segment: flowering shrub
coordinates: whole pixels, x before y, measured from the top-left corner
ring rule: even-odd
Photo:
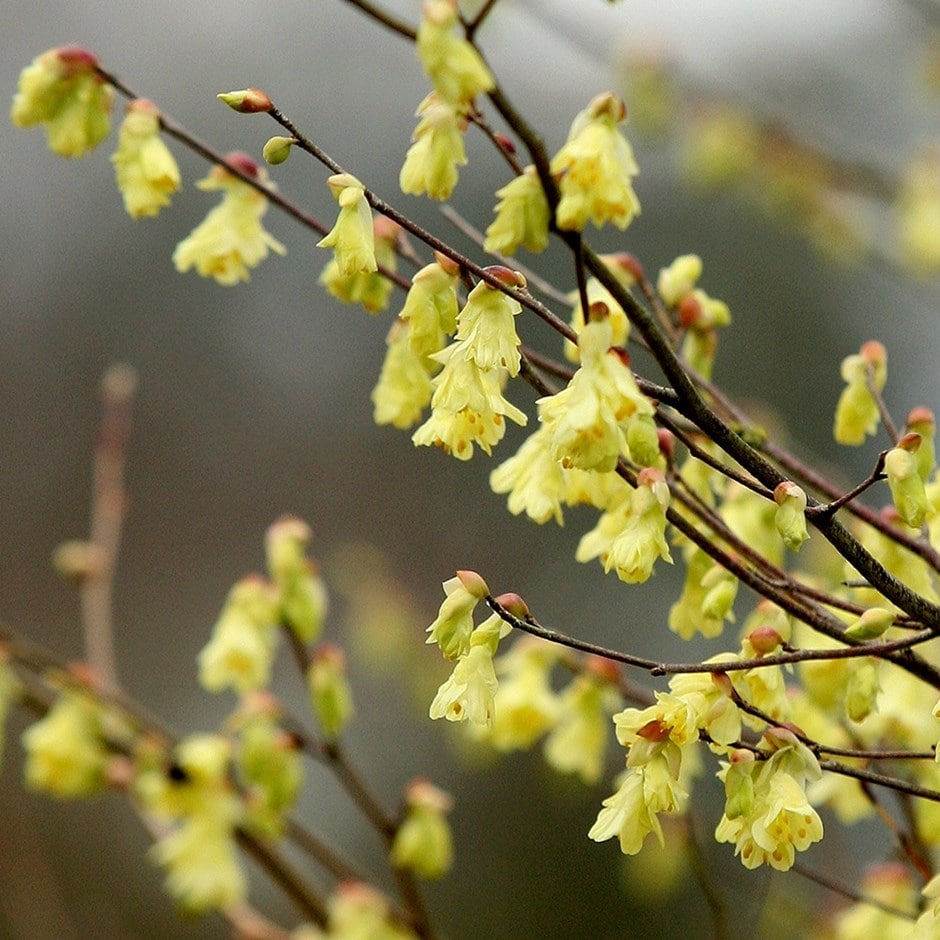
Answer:
[[[428,232],[333,158],[261,89],[219,93],[231,110],[274,125],[260,158],[287,178],[301,154],[314,160],[338,208],[335,220],[320,222],[276,190],[267,170],[250,154],[216,154],[120,80],[90,52],[71,46],[46,51],[23,71],[10,115],[17,126],[43,125],[53,152],[78,158],[107,139],[115,97],[129,99],[112,162],[126,211],[135,218],[160,214],[180,187],[181,175],[164,137],[190,148],[212,164],[198,188],[221,191],[222,201],[176,246],[173,265],[228,287],[247,280],[269,254],[287,251],[261,224],[272,203],[303,221],[327,255],[319,281],[335,299],[389,317],[387,351],[371,393],[375,421],[411,432],[412,442],[473,463],[501,447],[510,421],[527,432],[515,454],[501,455],[487,477],[513,513],[560,526],[583,506],[596,520],[581,536],[573,560],[595,562],[627,585],[646,582],[665,564],[682,567],[685,582],[664,623],[683,640],[700,634],[717,648],[705,661],[668,663],[595,643],[587,627],[547,628],[516,592],[492,593],[498,572],[460,570],[443,582],[445,600],[425,633],[452,670],[428,703],[429,720],[444,718],[498,753],[541,747],[550,768],[590,784],[602,779],[614,739],[620,767],[584,836],[598,842],[615,839],[625,856],[693,840],[687,819],[703,775],[718,777],[725,801],[710,830],[748,870],[765,867],[814,877],[798,856],[825,839],[824,827],[877,817],[884,826],[886,861],[855,888],[827,883],[853,903],[824,927],[832,937],[862,936],[880,916],[900,936],[940,936],[937,742],[940,716],[940,492],[931,409],[917,404],[900,425],[887,408],[888,351],[874,339],[841,360],[844,389],[833,409],[834,440],[857,448],[878,434],[887,439],[865,481],[844,490],[770,437],[711,381],[721,332],[732,325],[728,304],[706,293],[706,267],[698,254],[681,254],[653,278],[630,252],[600,254],[590,242],[591,228],[627,231],[642,209],[634,184],[641,172],[626,132],[627,102],[602,90],[572,119],[567,138],[553,154],[508,98],[476,37],[497,4],[491,0],[470,17],[452,0],[427,0],[416,25],[355,2],[374,23],[412,39],[429,84],[399,177],[402,192],[446,201],[469,169],[464,137],[479,130],[508,167],[477,222],[490,219],[472,257]],[[188,912],[220,911],[242,937],[432,937],[440,931],[418,883],[446,876],[459,849],[447,823],[453,799],[425,778],[407,784],[399,811],[385,809],[342,748],[355,708],[343,650],[328,639],[328,588],[309,552],[307,522],[287,516],[272,524],[265,539],[266,573],[235,582],[198,659],[198,680],[206,692],[234,691],[239,702],[222,727],[178,739],[120,691],[106,612],[85,604],[88,663],[66,668],[11,632],[0,637],[0,713],[18,705],[37,719],[23,735],[27,786],[63,800],[119,790],[149,827],[168,893]],[[393,891],[334,851],[295,817],[309,759],[328,766],[384,841]],[[699,134],[700,184],[724,185],[769,168],[770,137],[743,116],[724,113]],[[922,159],[898,187],[901,261],[918,272],[933,270],[940,234],[929,162]],[[838,169],[818,163],[795,178],[775,176],[776,198],[815,233],[835,227],[827,197]],[[116,540],[62,546],[56,564],[88,596],[112,577]],[[253,857],[297,906],[296,922],[277,927],[249,906],[244,856]],[[311,722],[287,714],[271,685],[279,645],[286,644],[306,685]],[[570,253],[555,286],[532,274],[519,253],[540,253],[555,239]],[[108,375],[106,406],[118,414],[130,404],[133,378],[120,370]],[[328,888],[295,864],[287,852],[300,846],[330,876]],[[827,542],[837,562],[805,560],[807,539]],[[523,382],[539,394],[532,415],[513,402]],[[533,345],[537,318],[554,332],[554,344]],[[903,800],[901,813],[884,796],[893,791]],[[634,369],[638,349],[651,366]]]

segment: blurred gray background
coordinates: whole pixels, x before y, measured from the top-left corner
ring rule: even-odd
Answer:
[[[544,622],[643,654],[666,650],[665,614],[681,573],[662,573],[644,588],[629,588],[571,560],[579,535],[593,523],[588,514],[572,514],[564,531],[510,517],[485,485],[492,462],[480,455],[467,466],[411,444],[408,434],[373,426],[368,393],[376,379],[394,306],[377,319],[329,300],[315,282],[326,256],[296,224],[272,210],[266,226],[289,247],[286,258],[270,258],[237,290],[173,271],[171,251],[216,201],[192,187],[207,167],[176,146],[186,188],[157,220],[133,222],[124,214],[108,159],[114,139],[80,162],[49,154],[41,134],[0,125],[3,249],[0,255],[0,619],[68,659],[80,656],[76,597],[50,572],[49,553],[60,540],[86,534],[97,381],[107,364],[129,361],[141,374],[128,478],[132,498],[117,580],[118,650],[126,688],[182,731],[212,728],[232,704],[197,690],[194,660],[234,579],[261,566],[263,529],[285,510],[310,520],[326,569],[351,543],[372,545],[415,602],[414,649],[439,602],[440,582],[460,566],[480,569],[496,591],[518,590]],[[626,2],[503,0],[479,37],[509,95],[557,149],[575,112],[596,92],[619,86],[615,63],[626,50],[661,53],[677,64],[685,90],[750,105],[829,151],[896,172],[910,150],[937,131],[938,106],[918,92],[914,75],[927,21],[915,5],[859,0]],[[384,197],[471,252],[431,204],[397,194],[397,174],[426,84],[410,46],[373,25],[341,0],[114,4],[4,1],[0,88],[11,97],[19,70],[45,48],[74,41],[96,52],[105,66],[218,149],[258,152],[275,127],[263,117],[239,117],[214,100],[217,92],[253,85],[263,88],[318,143]],[[937,283],[911,283],[878,266],[828,267],[800,236],[781,233],[733,196],[699,197],[678,183],[670,147],[637,139],[643,214],[625,235],[603,232],[596,244],[633,251],[652,274],[678,254],[694,250],[705,258],[704,289],[729,302],[736,324],[724,337],[715,376],[741,398],[765,399],[784,417],[798,451],[817,454],[848,481],[865,473],[874,452],[846,454],[829,439],[841,358],[870,337],[885,340],[894,377],[887,399],[901,418],[912,405],[937,401]],[[621,856],[614,843],[595,847],[585,836],[611,778],[592,790],[549,775],[536,753],[473,769],[460,761],[447,728],[431,723],[395,675],[378,676],[353,659],[360,711],[349,749],[391,806],[409,777],[421,772],[456,794],[457,869],[427,894],[440,927],[452,937],[623,937],[696,935],[706,910],[698,889],[644,907],[624,893]],[[144,856],[147,839],[117,798],[64,806],[23,792],[17,779],[19,719],[12,720],[0,780],[0,937],[224,937],[220,920],[179,921]],[[376,842],[330,782],[317,773],[304,814],[379,867]],[[474,134],[454,204],[484,228],[505,169]],[[335,212],[320,167],[298,154],[273,174],[281,190],[327,222]],[[734,899],[751,936],[767,879],[745,878],[727,848],[710,847],[709,863],[741,885]],[[825,842],[826,864],[858,871],[836,826]],[[531,263],[567,288],[571,277],[558,254]],[[352,629],[338,603],[328,630],[345,640]],[[258,904],[291,917],[278,895],[259,889]],[[414,21],[419,2],[387,4]],[[534,396],[520,388],[513,399],[528,408]],[[698,823],[706,842],[715,818]],[[286,696],[298,692],[285,668]],[[791,894],[810,890],[791,879]],[[513,453],[508,439],[495,457]]]

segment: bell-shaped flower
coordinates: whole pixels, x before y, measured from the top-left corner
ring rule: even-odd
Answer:
[[[279,592],[279,621],[291,628],[298,637],[307,643],[319,638],[328,607],[328,597],[326,589],[315,562],[307,557],[306,552],[312,533],[307,523],[296,517],[287,515],[280,518],[268,528],[265,537],[265,551],[269,575]]]
[[[110,157],[115,168],[117,184],[123,198],[126,211],[133,218],[156,216],[162,208],[170,204],[170,196],[179,189],[181,182],[180,173],[174,157],[159,135],[160,129],[159,111],[153,103],[146,99],[136,99],[130,102],[119,132],[118,150]]]
[[[259,576],[248,576],[237,583],[231,590],[215,625],[210,639],[198,656],[199,682],[207,691],[215,692],[228,688],[243,693],[265,687],[269,682],[277,644],[278,598],[276,590]]]
[[[337,220],[332,230],[316,244],[319,248],[333,248],[338,274],[342,277],[349,277],[355,274],[377,271],[377,264],[375,254],[374,231],[371,209],[365,195],[365,188],[359,180],[346,172],[329,177],[328,185],[340,208]]]
[[[458,36],[455,30],[458,20],[457,0],[426,0],[422,12],[422,19],[417,34],[416,48],[418,56],[438,95],[447,102],[458,105],[468,104],[478,94],[492,90],[495,86],[494,78],[477,51],[465,38]]]
[[[916,156],[905,172],[898,200],[899,245],[902,263],[913,272],[922,276],[935,275],[940,269],[940,152],[935,148],[931,150],[925,150]]]
[[[525,440],[515,455],[496,467],[490,474],[490,487],[496,493],[508,493],[508,509],[515,515],[525,512],[532,520],[540,524],[553,517],[559,525],[563,525],[562,504],[566,501],[567,487],[565,476],[566,472],[553,457],[551,450],[551,429],[546,425],[542,425]]]
[[[778,507],[775,513],[775,525],[786,546],[793,551],[798,551],[809,537],[805,514],[807,499],[805,492],[796,484],[790,481],[783,481],[774,489],[774,500]]]
[[[583,562],[599,557],[606,571],[615,570],[619,578],[627,583],[642,583],[650,578],[656,560],[661,559],[671,564],[672,558],[665,538],[666,514],[670,499],[668,486],[661,471],[654,468],[646,468],[638,474],[637,488],[604,514],[595,529],[583,535],[576,552],[576,559]]]
[[[720,567],[700,547],[692,545],[684,553],[686,572],[682,593],[670,608],[668,623],[670,629],[684,639],[691,639],[698,631],[706,638],[713,638],[722,634],[725,620],[734,621],[733,603],[737,593],[738,580]]]
[[[653,415],[654,407],[639,390],[629,368],[620,354],[610,348],[612,333],[608,319],[602,318],[588,323],[579,337],[581,364],[566,387],[553,395],[538,400],[540,421],[551,428],[553,456],[565,467],[601,471],[613,470],[620,456],[626,452],[625,426],[635,414]]]
[[[805,780],[819,778],[819,768],[804,764],[787,748],[782,748],[765,761],[750,761],[726,766],[719,776],[726,784],[726,810],[716,829],[715,837],[718,842],[734,842],[735,851],[746,868],[753,869],[765,863],[782,872],[790,869],[794,863],[796,851],[803,851],[823,837],[823,825],[815,809],[809,804],[805,792]],[[750,778],[747,789],[752,793],[747,800],[741,801],[741,788],[746,785],[740,778]],[[739,772],[732,775],[732,766]],[[728,786],[732,779],[735,787]]]
[[[325,739],[334,741],[344,729],[353,716],[354,708],[351,688],[348,680],[345,654],[341,648],[332,644],[324,643],[317,647],[307,672],[307,685],[311,707]]]
[[[108,755],[103,733],[101,708],[92,697],[80,692],[66,691],[60,695],[46,714],[23,732],[22,743],[26,756],[24,776],[27,787],[61,799],[89,796],[102,791],[105,785],[105,771]]]
[[[446,658],[455,659],[467,653],[470,647],[470,638],[474,629],[473,613],[479,601],[485,598],[490,591],[479,573],[467,570],[460,570],[455,576],[442,584],[445,594],[445,599],[442,603],[437,617],[427,629],[428,637],[426,643],[437,643]]]
[[[898,442],[897,446],[888,451],[884,459],[884,467],[892,498],[893,503],[902,521],[913,528],[920,528],[925,522],[928,507],[926,491],[919,471],[916,455],[921,444],[921,437],[915,433],[910,433],[903,436]]]
[[[402,192],[413,195],[427,194],[431,199],[445,200],[450,197],[458,181],[459,167],[467,164],[464,136],[467,120],[461,108],[432,92],[419,105],[417,115],[420,119],[412,137],[413,143],[409,148],[399,175],[399,182]]]
[[[640,204],[632,186],[632,179],[640,172],[631,147],[617,127],[626,117],[626,108],[622,101],[610,92],[595,97],[573,122],[566,142],[549,164],[551,171],[559,180],[560,200],[556,212],[557,227],[566,230],[582,230],[590,220],[598,227],[610,222],[624,230],[640,211]]]
[[[317,281],[325,287],[330,294],[342,302],[359,304],[369,313],[376,314],[385,309],[394,286],[393,281],[385,274],[378,271],[359,271],[346,275],[342,274],[338,263],[335,257],[328,262]],[[401,231],[397,223],[383,216],[375,219],[373,228],[375,263],[392,272],[396,271],[397,261],[396,249]]]
[[[415,780],[408,786],[405,797],[405,813],[395,833],[390,854],[391,861],[396,868],[408,868],[423,879],[438,879],[450,870],[453,860],[453,841],[446,815],[452,808],[453,801],[450,796],[426,780],[420,778]]]
[[[261,220],[269,205],[265,196],[221,165],[215,165],[197,187],[204,190],[221,190],[224,198],[189,235],[177,245],[173,255],[173,261],[177,271],[184,272],[194,268],[199,275],[213,278],[222,286],[231,286],[249,279],[249,270],[266,258],[270,250],[283,255],[287,249],[263,228]],[[266,184],[267,173],[245,154],[234,153],[227,156],[227,160],[250,176]]]
[[[442,255],[438,255],[435,261],[421,269],[413,276],[400,316],[409,322],[409,343],[414,353],[422,357],[429,357],[441,351],[446,343],[446,338],[455,331],[458,308],[456,285],[459,268],[454,262]]]
[[[688,800],[688,794],[675,777],[665,757],[660,754],[643,766],[629,768],[623,776],[616,792],[603,801],[603,806],[587,836],[595,841],[604,841],[615,836],[619,839],[621,850],[624,854],[633,855],[640,851],[647,836],[652,833],[660,844],[664,844],[662,825],[657,817],[659,813],[677,814],[683,810]]]
[[[493,726],[481,737],[499,751],[507,751],[529,748],[558,721],[561,713],[559,700],[550,685],[551,669],[559,658],[558,648],[536,637],[521,637],[510,650],[495,661],[495,668],[500,683],[495,699],[495,717]]]
[[[81,157],[102,142],[110,131],[109,114],[113,99],[113,88],[97,73],[98,60],[95,55],[77,46],[70,45],[49,50],[38,57],[20,73],[18,86],[11,108],[11,119],[14,125],[25,128],[41,124],[45,125],[49,148],[55,153],[67,157]]]
[[[495,218],[487,229],[483,246],[485,251],[509,255],[513,254],[520,245],[535,253],[543,251],[548,246],[548,232],[550,217],[548,202],[534,166],[528,165],[522,173],[496,192],[498,200]]]
[[[294,806],[304,781],[303,761],[296,736],[285,731],[279,724],[279,707],[268,695],[248,696],[232,723],[237,729],[235,763],[239,781],[244,790],[247,808],[245,824],[268,837],[277,838],[283,833],[286,815]]]
[[[887,377],[887,355],[884,346],[876,341],[869,341],[862,345],[858,354],[851,355],[842,360],[841,375],[846,384],[837,403],[834,424],[834,437],[837,443],[855,446],[862,444],[866,437],[875,434],[880,418],[878,404],[871,389],[878,393],[883,390]]]
[[[498,615],[493,614],[477,627],[470,636],[469,649],[458,660],[450,678],[441,685],[429,709],[430,719],[445,718],[449,721],[458,722],[468,721],[473,724],[493,728],[495,707],[494,702],[498,684],[493,661],[500,639],[507,634],[510,628]]]
[[[379,425],[390,424],[399,429],[405,429],[414,425],[420,420],[423,410],[430,404],[432,393],[431,376],[426,364],[426,359],[415,353],[411,345],[411,331],[410,320],[398,319],[388,333],[386,353],[377,383],[372,392],[371,399],[374,405],[374,421]]]
[[[599,780],[603,771],[607,744],[610,715],[621,706],[620,697],[610,676],[600,675],[600,668],[596,671],[586,671],[574,678],[560,694],[560,718],[544,742],[544,755],[548,764],[558,772],[576,774],[585,784],[594,784]]]
[[[520,302],[482,280],[470,292],[465,305],[458,315],[456,340],[461,342],[460,355],[472,359],[481,370],[505,369],[511,377],[518,375],[521,361],[519,350],[520,341],[515,328],[514,319],[521,310]],[[502,283],[515,288],[525,288],[526,280],[523,275],[501,266],[492,266],[484,270],[499,278]]]
[[[920,436],[920,445],[916,451],[916,459],[918,472],[925,485],[936,469],[935,432],[935,417],[932,410],[922,405],[914,408],[909,412],[906,423],[905,433],[913,433]]]

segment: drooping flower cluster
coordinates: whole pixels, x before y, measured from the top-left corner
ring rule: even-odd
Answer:
[[[270,251],[285,255],[287,249],[263,228],[261,220],[269,205],[265,196],[221,165],[215,165],[205,178],[197,183],[198,188],[208,191],[219,190],[224,194],[222,200],[190,234],[177,245],[172,258],[176,269],[182,273],[194,268],[202,277],[210,277],[223,286],[232,286],[249,279],[249,270],[265,259]],[[267,184],[267,172],[244,153],[227,154],[226,160],[252,178]]]
[[[110,111],[113,99],[113,89],[97,72],[98,60],[95,55],[77,46],[63,46],[43,53],[21,72],[17,90],[11,109],[11,121],[17,126],[24,128],[41,124],[45,126],[49,148],[55,153],[67,157],[80,157],[100,144],[110,133]]]
[[[834,424],[834,438],[838,443],[855,446],[861,445],[866,437],[875,434],[880,420],[880,414],[875,394],[883,391],[887,378],[887,354],[883,345],[875,340],[863,344],[858,353],[846,357],[841,363],[841,375],[846,384],[837,403]]]
[[[400,188],[405,194],[418,195],[425,193],[434,200],[447,200],[458,182],[459,168],[467,163],[463,137],[467,121],[460,107],[432,92],[418,106],[417,115],[420,119],[412,137],[413,142],[407,153],[399,178]]]
[[[624,102],[611,93],[597,95],[574,119],[565,143],[551,161],[550,170],[557,177],[561,197],[556,212],[556,222],[560,229],[581,231],[590,221],[598,228],[609,222],[624,230],[640,211],[640,204],[632,186],[632,179],[640,172],[631,147],[617,127],[627,117]]]
[[[359,180],[347,173],[330,176],[327,183],[340,208],[338,218],[332,230],[317,243],[317,247],[333,249],[337,273],[342,279],[364,273],[375,272],[377,268],[374,239],[374,230],[370,206],[365,197],[365,188]]]
[[[178,166],[169,149],[159,136],[160,126],[159,111],[153,103],[145,99],[136,99],[128,104],[126,115],[120,129],[118,149],[112,156],[118,187],[122,194],[126,210],[131,217],[135,218],[158,215],[159,210],[169,205],[171,195],[179,189],[181,182]]]
[[[470,460],[475,444],[488,454],[505,433],[505,418],[524,426],[527,416],[505,398],[502,391],[503,377],[517,375],[520,367],[519,340],[513,321],[521,309],[518,301],[481,280],[469,294],[466,304],[458,315],[455,342],[430,358],[444,366],[433,380],[432,410],[430,416],[411,438],[416,445],[435,445],[461,460]],[[508,286],[525,287],[525,277],[499,265],[486,269]]]
[[[359,270],[344,274],[336,256],[329,261],[319,277],[319,283],[324,286],[331,295],[345,303],[358,303],[370,314],[380,313],[387,305],[394,286],[392,279],[378,271],[379,265],[391,273],[397,269],[397,247],[401,233],[400,227],[396,223],[384,216],[379,216],[373,222],[373,247],[376,266],[375,270]]]

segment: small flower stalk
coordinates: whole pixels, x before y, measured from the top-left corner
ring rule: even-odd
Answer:
[[[126,211],[132,218],[153,217],[170,204],[171,197],[181,186],[180,172],[172,153],[160,137],[160,113],[153,103],[145,99],[137,99],[129,103],[126,115],[120,129],[118,148],[111,158],[115,169],[117,184],[123,198]]]
[[[215,165],[205,178],[196,184],[198,188],[208,191],[218,190],[223,193],[222,202],[207,215],[203,222],[178,244],[173,256],[174,266],[182,273],[194,268],[200,276],[213,279],[222,286],[232,286],[249,280],[250,270],[260,264],[271,251],[284,255],[287,249],[262,227],[261,220],[268,207],[268,198],[221,165]],[[248,176],[267,185],[267,173],[244,153],[231,153],[225,159]]]
[[[49,50],[39,56],[20,73],[17,91],[14,97],[10,113],[13,124],[23,128],[44,124],[50,150],[61,156],[78,159],[100,144],[110,133],[110,112],[113,100],[113,89],[97,71],[98,59],[94,54],[77,46],[70,45]]]
[[[556,211],[556,221],[559,229],[582,231],[589,221],[599,228],[609,222],[623,231],[640,211],[640,203],[633,189],[632,180],[640,172],[631,147],[617,127],[627,117],[624,102],[611,93],[604,93],[594,98],[572,123],[566,142],[551,161],[550,170],[558,179],[561,198]]]

